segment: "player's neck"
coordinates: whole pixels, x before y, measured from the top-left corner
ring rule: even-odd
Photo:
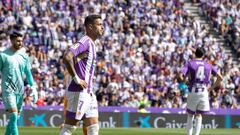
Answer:
[[[195,58],[195,60],[204,60],[201,58]]]
[[[12,46],[9,48],[14,52],[19,51],[17,49]]]
[[[96,38],[93,34],[87,33],[85,34],[93,40],[93,42],[95,42]]]

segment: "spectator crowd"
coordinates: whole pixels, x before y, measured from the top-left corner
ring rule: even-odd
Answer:
[[[218,32],[223,36],[226,41],[226,45],[227,44],[236,50],[237,54],[237,57],[240,58],[240,37],[239,39],[240,31],[240,2],[237,0],[214,0],[210,1],[202,0],[201,3],[201,9],[204,9],[201,11],[205,11],[202,13],[209,18],[211,24],[216,30]]]
[[[181,0],[140,0],[124,0],[120,1],[108,0],[104,1],[92,0],[41,0],[37,1],[31,0],[20,0],[16,1],[4,0],[0,2],[0,51],[10,46],[8,31],[16,24],[21,25],[24,33],[24,43],[28,52],[32,66],[32,71],[34,78],[38,85],[39,100],[36,105],[41,106],[50,105],[48,106],[62,105],[65,91],[71,79],[68,74],[62,59],[64,53],[68,47],[77,42],[84,33],[83,21],[86,16],[93,13],[100,14],[104,22],[105,32],[103,38],[97,41],[97,64],[94,88],[100,106],[115,106],[138,107],[143,104],[148,107],[185,108],[188,91],[188,87],[176,76],[180,73],[184,63],[194,57],[194,48],[201,46],[205,48],[207,53],[205,59],[207,61],[217,68],[224,78],[222,85],[210,93],[211,108],[240,108],[240,72],[238,68],[233,65],[231,57],[224,52],[224,49],[200,22],[183,9],[184,2]],[[29,105],[31,98],[26,94],[30,87],[26,86],[26,92],[25,105]],[[218,23],[216,28],[221,28]]]

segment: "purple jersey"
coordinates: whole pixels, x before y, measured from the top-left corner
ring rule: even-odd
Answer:
[[[190,77],[190,88],[195,85],[199,84],[203,84],[208,85],[209,83],[211,74],[215,76],[217,73],[216,69],[211,65],[203,60],[192,60],[188,62],[184,65],[184,66],[182,71],[185,78],[189,73]]]
[[[96,56],[95,45],[91,38],[87,37],[89,36],[84,36],[75,44],[68,49],[74,54],[74,67],[77,74],[80,79],[85,80],[88,85],[88,88],[86,89],[88,93],[92,90],[93,85],[92,80],[94,73],[95,66],[96,60]],[[68,88],[68,91],[83,91],[83,88],[79,85],[78,85],[72,80]]]

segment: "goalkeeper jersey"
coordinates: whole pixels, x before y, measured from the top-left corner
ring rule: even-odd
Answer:
[[[0,53],[0,68],[2,79],[1,88],[2,86],[2,92],[6,94],[11,93],[19,94],[23,94],[24,92],[24,78],[26,74],[26,76],[27,82],[32,86],[34,82],[31,72],[31,66],[29,62],[29,58],[25,50],[25,48],[22,48],[15,52],[9,48]]]

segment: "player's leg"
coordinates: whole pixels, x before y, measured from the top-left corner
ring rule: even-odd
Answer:
[[[90,97],[90,105],[87,109],[86,114],[85,112],[84,124],[87,128],[87,135],[98,135],[99,133],[98,115],[98,107],[96,97],[92,92],[90,95],[89,93]]]
[[[87,133],[87,135],[98,135],[99,133],[98,134],[99,130],[98,117],[92,117],[90,118],[84,118],[84,123],[86,127]]]
[[[80,121],[84,114],[85,105],[83,101],[85,96],[85,95],[79,92],[71,92],[67,91],[66,93],[67,101],[67,110],[66,112],[64,125],[62,129],[61,130],[60,135],[71,135],[75,130],[77,126],[77,123]]]
[[[87,135],[87,127],[84,123],[82,129],[83,130],[83,134],[86,135]]]
[[[63,116],[66,117],[67,107],[67,103],[68,103],[66,95],[64,97],[63,104],[64,102],[63,107]],[[60,125],[60,130],[63,128],[64,124],[64,123]],[[65,119],[65,118],[64,117],[64,119]]]
[[[193,130],[193,126],[194,116],[193,114],[188,114],[187,117],[187,126],[186,124],[187,135],[192,135]]]
[[[67,98],[68,97],[64,96],[64,116],[66,116],[67,108],[67,102],[68,104]],[[83,129],[83,134],[86,135],[87,135],[87,128],[83,123],[82,131]],[[64,123],[60,125],[60,130],[64,127]]]
[[[197,107],[195,122],[195,128],[194,135],[199,135],[201,130],[202,122],[202,114],[203,114],[209,111],[210,109],[209,101],[208,97],[208,93],[201,93],[202,97],[201,95],[201,98],[199,98],[200,101]]]
[[[72,133],[76,130],[77,126],[77,124],[79,120],[78,120],[71,118],[67,118],[66,116],[64,124],[61,130],[60,135],[72,135]]]
[[[9,115],[9,120],[6,130],[5,135],[9,135],[7,134],[12,135],[18,135],[18,129],[17,124],[18,116],[18,112],[16,108],[12,108],[7,110],[11,113]]]
[[[202,115],[200,114],[196,114],[195,117],[195,128],[194,135],[199,135],[201,130],[202,122]]]
[[[22,110],[23,101],[24,97],[24,94],[20,94],[22,95],[17,95],[16,98],[17,108],[18,112],[18,116],[17,121],[19,121]]]
[[[3,92],[3,101],[5,108],[9,113],[9,120],[8,124],[6,128],[5,135],[18,135],[17,121],[18,119],[18,111],[16,101],[16,95],[14,94],[6,94],[5,96]]]
[[[64,97],[64,113],[63,111],[65,118],[64,124],[61,125],[61,130],[60,135],[70,135],[75,131],[77,126],[78,120],[75,119],[75,115],[73,110],[72,116],[67,110],[68,104],[69,104],[68,99],[69,97],[69,99],[72,104],[72,105],[77,104],[74,101],[75,98],[74,95],[70,94],[67,95],[69,95],[67,99],[67,96]],[[67,117],[67,112],[68,112],[68,116]],[[70,106],[71,108],[71,105]]]
[[[187,135],[192,135],[193,129],[194,113],[195,115],[197,103],[197,99],[194,98],[196,98],[195,95],[196,97],[195,93],[189,93],[187,101],[187,114],[188,112],[187,119],[187,126],[186,124]]]

